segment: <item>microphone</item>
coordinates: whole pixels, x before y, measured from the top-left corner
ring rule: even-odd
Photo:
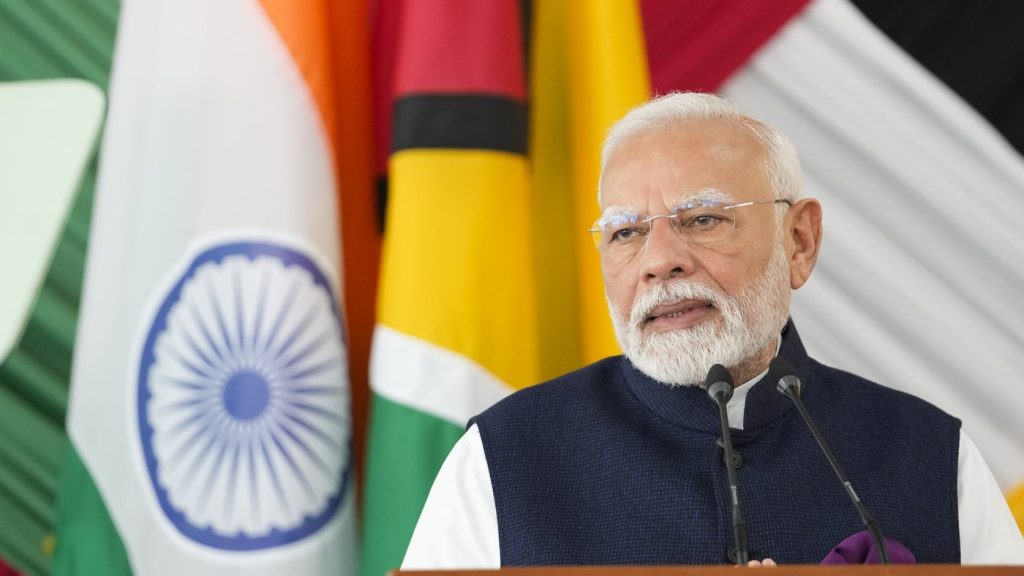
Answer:
[[[749,557],[745,523],[742,516],[738,493],[738,484],[735,471],[732,464],[733,449],[727,410],[727,403],[733,393],[734,386],[732,378],[727,369],[719,364],[715,364],[710,369],[705,381],[707,393],[718,406],[722,431],[722,438],[724,446],[724,462],[729,484],[732,513],[732,523],[736,548],[736,565],[746,565]]]
[[[860,499],[806,408],[800,397],[802,384],[792,368],[781,357],[776,357],[771,363],[768,374],[774,374],[779,377],[776,388],[778,392],[790,399],[794,404],[811,433],[855,506],[867,530],[871,535],[879,552],[880,558],[883,564],[890,564],[889,557],[882,533],[875,521]]]

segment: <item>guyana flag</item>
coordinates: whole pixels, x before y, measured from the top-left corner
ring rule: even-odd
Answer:
[[[402,30],[393,79],[395,96],[389,196],[370,377],[373,392],[364,520],[363,574],[378,575],[398,565],[432,479],[447,452],[461,434],[464,420],[513,390],[534,383],[538,377],[537,316],[529,175],[526,153],[527,118],[521,23],[518,2],[507,0],[491,2],[431,0],[407,3],[399,24]]]
[[[398,566],[435,473],[469,418],[512,391],[616,352],[599,278],[597,255],[584,231],[595,218],[596,157],[604,131],[613,120],[646,98],[648,92],[639,15],[633,2],[536,3],[535,37],[520,3],[514,0],[489,2],[434,0],[407,4],[397,15],[393,85],[394,100],[389,192],[378,314],[371,365],[372,407],[364,515],[363,575],[377,575]],[[564,97],[573,92],[601,94],[581,107]],[[526,52],[534,53],[529,67]]]

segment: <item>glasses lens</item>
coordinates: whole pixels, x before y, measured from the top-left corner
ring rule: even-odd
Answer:
[[[689,242],[711,248],[717,248],[728,244],[730,239],[735,231],[735,224],[734,213],[722,207],[703,206],[677,212],[674,227]]]
[[[595,244],[601,251],[616,254],[637,250],[648,233],[651,224],[649,220],[645,220],[638,214],[618,214],[601,218],[591,229],[591,233],[594,238]]]
[[[738,208],[786,202],[785,201],[757,201],[726,206],[710,202],[692,203],[678,209],[674,213],[644,217],[638,214],[621,214],[604,217],[594,224],[590,231],[596,247],[607,255],[615,257],[630,257],[644,247],[656,220],[669,220],[664,225],[670,225],[676,233],[690,243],[717,250],[727,248],[740,241],[737,235],[737,218],[741,213]]]

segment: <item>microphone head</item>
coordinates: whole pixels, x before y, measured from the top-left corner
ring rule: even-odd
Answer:
[[[800,396],[802,384],[792,368],[785,360],[780,357],[776,357],[771,362],[769,366],[769,378],[776,380],[777,391],[787,396],[791,393],[798,397]]]
[[[733,393],[734,384],[731,375],[725,367],[720,364],[716,364],[711,367],[705,380],[705,385],[707,392],[712,399],[726,401],[730,399]]]
[[[790,374],[782,377],[778,380],[777,386],[777,390],[781,393],[788,396],[791,393],[797,397],[799,397],[801,393],[801,381],[794,375]]]

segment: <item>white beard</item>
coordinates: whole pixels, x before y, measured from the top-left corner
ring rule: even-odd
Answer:
[[[625,356],[641,371],[655,380],[671,385],[702,385],[710,366],[717,363],[731,369],[751,358],[771,343],[787,322],[790,302],[788,261],[780,238],[775,240],[776,247],[765,273],[740,290],[735,298],[703,284],[685,280],[676,280],[658,285],[635,300],[628,318],[609,301],[616,336]],[[686,299],[707,300],[721,313],[721,319],[702,322],[693,327],[662,332],[645,331],[645,321],[655,307],[674,303]]]

